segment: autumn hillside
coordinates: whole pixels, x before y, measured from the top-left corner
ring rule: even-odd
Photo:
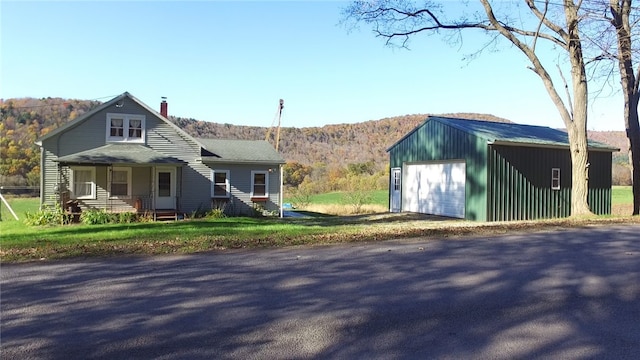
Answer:
[[[348,164],[372,161],[380,168],[384,167],[388,160],[386,149],[425,119],[426,114],[414,114],[350,124],[339,124],[305,128],[283,127],[280,134],[280,151],[287,161],[311,165],[322,163],[328,168],[343,167]],[[0,156],[0,183],[4,185],[13,184],[27,184],[37,185],[39,181],[39,150],[34,144],[36,139],[63,124],[80,116],[101,103],[95,101],[49,98],[43,99],[21,98],[0,100]],[[193,136],[205,138],[250,139],[264,139],[268,129],[264,127],[241,126],[211,122],[172,116],[170,120]],[[613,145],[622,149],[626,148],[626,137],[622,131],[589,132],[593,139]],[[490,115],[480,114],[455,113],[438,115],[506,122],[507,120]],[[624,153],[615,156],[624,158]],[[273,139],[275,135],[274,129],[271,133]]]

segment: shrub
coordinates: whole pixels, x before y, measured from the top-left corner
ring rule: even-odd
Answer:
[[[64,211],[58,203],[52,207],[52,206],[43,205],[41,209],[35,212],[25,212],[25,217],[24,224],[31,226],[56,225],[61,225],[69,222],[72,216],[64,212]]]
[[[227,216],[226,215],[223,208],[215,208],[211,210],[206,214],[206,218],[215,219],[225,218]]]
[[[137,222],[137,214],[134,212],[122,212],[117,214],[117,222],[122,224],[123,223],[132,223]]]
[[[80,221],[84,224],[90,225],[103,224],[133,223],[138,221],[138,215],[134,212],[125,212],[111,213],[101,209],[101,210],[90,209],[81,213],[80,217]]]
[[[350,176],[343,180],[345,181],[347,190],[343,193],[343,198],[346,203],[352,206],[354,215],[362,212],[363,205],[368,204],[372,201],[373,195],[372,191],[373,185],[377,179],[372,176],[368,177],[356,176]]]
[[[294,204],[299,208],[303,208],[309,205],[311,201],[311,198],[313,194],[312,188],[308,182],[306,182],[296,187],[291,189],[292,197]]]
[[[80,216],[80,221],[84,224],[92,225],[101,224],[107,224],[113,222],[114,215],[103,210],[88,209],[88,210],[82,212]]]
[[[202,204],[201,202],[198,206],[198,208],[192,211],[190,215],[190,218],[193,219],[203,218],[203,217],[207,216],[207,210],[204,209]]]

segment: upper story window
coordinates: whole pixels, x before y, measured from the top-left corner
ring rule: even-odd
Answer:
[[[106,138],[107,142],[136,142],[143,143],[145,134],[145,116],[143,115],[108,113],[106,122],[107,130],[107,136]]]

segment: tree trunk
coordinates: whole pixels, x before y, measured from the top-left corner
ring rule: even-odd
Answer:
[[[638,102],[636,97],[635,104],[631,104],[630,108],[627,111],[627,106],[625,103],[625,125],[627,137],[629,141],[629,158],[632,168],[632,181],[633,203],[633,210],[632,215],[640,215],[640,130],[638,114]]]
[[[576,6],[570,1],[565,0],[565,15],[567,23],[568,41],[567,48],[571,65],[571,74],[574,98],[572,123],[566,122],[570,145],[572,164],[572,183],[571,216],[583,216],[592,214],[588,204],[588,156],[587,133],[587,119],[588,93],[586,72],[578,26],[579,20]]]
[[[588,204],[588,158],[587,143],[585,135],[579,134],[586,134],[586,127],[579,129],[574,116],[574,124],[568,128],[569,137],[573,139],[570,143],[570,148],[572,164],[572,183],[571,206],[571,216],[583,216],[592,214]]]
[[[611,21],[616,30],[618,45],[618,60],[622,90],[624,98],[624,115],[626,135],[629,141],[629,155],[632,168],[633,210],[633,215],[640,215],[640,129],[638,111],[638,107],[640,94],[638,92],[638,79],[634,73],[632,52],[630,15],[631,7],[631,0],[622,0],[619,2],[615,0],[610,0],[610,8],[612,15]]]

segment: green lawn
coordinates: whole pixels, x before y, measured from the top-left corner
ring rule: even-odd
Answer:
[[[20,220],[24,220],[25,216],[25,212],[33,212],[38,210],[39,204],[39,198],[31,198],[9,197],[5,197],[7,201]],[[15,220],[9,210],[5,205],[4,202],[0,201],[0,215],[2,221],[15,221]]]
[[[612,205],[621,204],[633,204],[633,200],[632,187],[630,186],[612,186]]]
[[[492,231],[500,233],[517,229],[581,225],[582,221],[637,222],[640,218],[624,217],[599,217],[595,219],[556,219],[504,224],[498,223],[477,223],[460,220],[442,221],[424,221],[425,217],[414,214],[375,214],[351,216],[333,216],[329,215],[304,218],[248,218],[238,217],[218,219],[198,219],[185,221],[98,225],[77,224],[60,226],[34,227],[23,224],[24,212],[38,210],[38,199],[28,198],[7,199],[21,220],[16,222],[3,204],[0,225],[0,260],[4,262],[75,257],[80,256],[103,256],[125,254],[191,253],[219,249],[267,247],[361,241],[376,241],[395,238],[426,236],[451,236]],[[632,203],[631,187],[613,187],[613,204]],[[342,203],[342,193],[330,193],[315,196],[311,202],[325,204]],[[373,202],[387,206],[387,191],[375,191]]]

